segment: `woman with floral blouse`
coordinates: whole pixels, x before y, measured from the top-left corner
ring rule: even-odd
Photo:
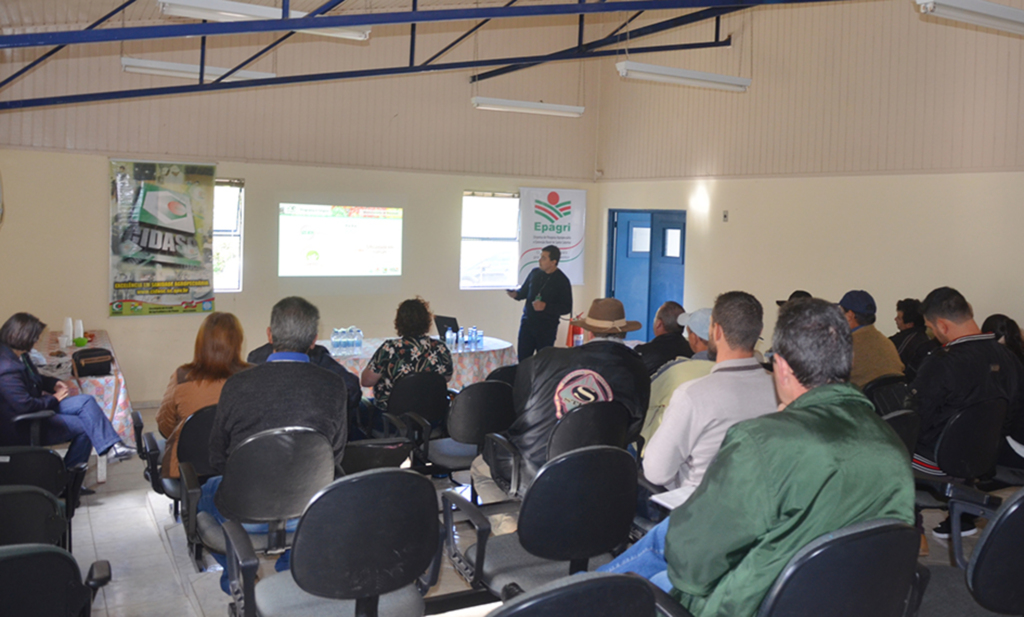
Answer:
[[[401,377],[412,373],[433,372],[441,374],[447,382],[453,375],[453,365],[450,353],[443,341],[430,338],[428,334],[433,318],[426,301],[419,297],[403,301],[399,306],[394,323],[399,338],[386,340],[376,351],[361,375],[361,386],[373,388],[375,407],[386,412],[390,394],[395,382]]]

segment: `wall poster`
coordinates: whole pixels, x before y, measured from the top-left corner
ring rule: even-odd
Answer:
[[[574,285],[584,285],[583,255],[584,251],[586,200],[586,190],[520,188],[520,254],[518,270],[518,279],[520,286],[538,262],[542,247],[552,244],[561,250],[561,258],[558,266]]]
[[[214,295],[212,283],[212,225],[214,194],[215,166],[183,163],[137,162],[111,159],[110,163],[111,275],[110,316],[125,316],[209,312],[214,310]]]

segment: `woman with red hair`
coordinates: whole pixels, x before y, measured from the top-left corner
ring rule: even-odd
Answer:
[[[217,404],[223,386],[228,377],[250,366],[240,358],[244,334],[238,318],[231,313],[215,312],[207,316],[197,334],[193,361],[177,368],[170,380],[157,416],[157,422],[160,433],[167,438],[161,476],[167,478],[180,478],[176,448],[181,425],[192,414],[205,407]]]

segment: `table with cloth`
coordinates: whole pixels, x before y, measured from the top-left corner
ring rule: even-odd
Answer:
[[[51,332],[37,343],[36,348],[46,359],[46,365],[38,367],[40,373],[64,381],[68,386],[70,395],[85,394],[92,395],[110,420],[114,428],[126,443],[132,444],[134,440],[131,416],[132,408],[123,374],[120,369],[115,352],[108,334],[105,330],[91,330],[84,333],[91,341],[84,347],[61,348],[58,338],[59,332]],[[109,350],[114,359],[111,365],[111,375],[95,376],[75,378],[72,373],[72,354],[76,351],[89,348],[100,348]],[[100,456],[98,460],[97,473],[97,482],[106,482],[106,457]]]
[[[489,373],[500,367],[517,363],[517,357],[512,343],[501,339],[484,336],[482,346],[470,348],[450,348],[453,364],[453,375],[448,384],[449,388],[459,390],[470,384],[484,381]],[[388,339],[382,338],[363,339],[361,351],[353,355],[333,355],[334,359],[350,371],[359,376],[381,344]],[[329,340],[316,342],[335,352],[332,348]],[[372,388],[363,388],[364,395],[372,398]]]

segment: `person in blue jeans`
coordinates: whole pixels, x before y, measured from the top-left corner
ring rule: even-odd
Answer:
[[[673,587],[668,577],[665,555],[665,540],[670,519],[667,517],[638,541],[613,561],[597,568],[597,571],[619,574],[632,572],[638,574],[647,579],[664,591],[670,592]]]
[[[55,378],[42,376],[37,370],[28,353],[37,342],[46,325],[33,315],[26,313],[17,313],[7,320],[0,329],[0,445],[29,445],[29,423],[14,424],[15,416],[47,410],[57,413],[44,421],[40,435],[42,446],[70,442],[64,461],[67,467],[87,462],[93,447],[101,455],[109,455],[120,460],[134,455],[134,449],[124,445],[103,411],[91,395],[71,396],[67,385]]]

